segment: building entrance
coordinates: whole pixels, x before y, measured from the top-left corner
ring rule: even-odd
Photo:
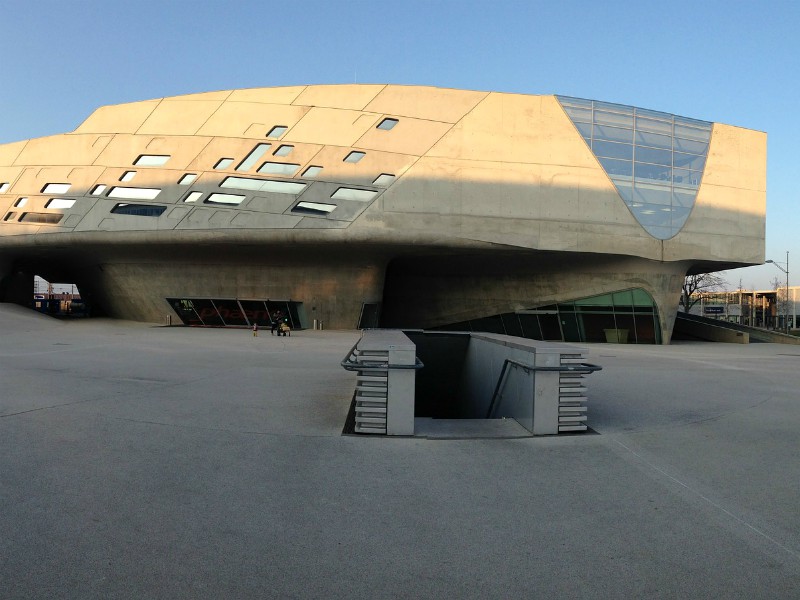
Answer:
[[[194,298],[165,298],[185,325],[205,327],[250,327],[256,324],[263,327],[269,327],[274,320],[285,320],[292,329],[305,329],[305,317],[302,303],[288,300],[257,300]]]

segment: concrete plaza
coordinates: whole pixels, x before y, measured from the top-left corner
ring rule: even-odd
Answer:
[[[341,435],[354,387],[354,376],[338,365],[357,338],[358,332],[300,331],[285,339],[245,330],[169,328],[109,320],[59,322],[11,305],[0,305],[0,598],[636,598],[800,598],[800,351],[793,346],[680,343],[668,346],[581,345],[604,370],[589,377],[589,424],[596,434],[525,439],[391,439]]]

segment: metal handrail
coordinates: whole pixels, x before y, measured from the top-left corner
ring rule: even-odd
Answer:
[[[525,364],[512,359],[505,359],[504,363],[489,406],[485,418],[490,419],[493,412],[506,377],[509,365],[522,368],[526,374],[532,371],[567,372],[586,374],[602,370],[602,366],[596,365],[589,363],[582,363],[557,366],[537,366]]]
[[[420,369],[425,366],[420,359],[415,356],[415,365],[396,365],[380,362],[373,362],[367,361],[359,362],[354,358],[358,356],[357,347],[360,342],[360,339],[350,350],[346,358],[339,363],[345,370],[352,371],[387,371],[390,369]]]

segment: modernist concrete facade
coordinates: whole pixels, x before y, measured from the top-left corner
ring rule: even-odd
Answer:
[[[265,319],[261,315],[282,302],[302,327],[317,319],[331,329],[373,325],[429,328],[495,321],[509,333],[518,333],[508,316],[536,317],[541,337],[571,339],[584,325],[578,313],[628,302],[625,318],[607,315],[586,328],[626,329],[648,303],[654,326],[643,327],[642,341],[669,341],[684,274],[763,263],[766,184],[766,134],[622,106],[547,95],[537,96],[392,85],[329,85],[235,90],[166,98],[99,108],[73,132],[0,146],[0,301],[28,302],[34,273],[53,281],[73,281],[94,309],[115,317],[161,323],[167,314],[190,323],[239,325]],[[566,302],[575,312],[573,328],[561,316]],[[554,314],[559,335],[543,322]]]

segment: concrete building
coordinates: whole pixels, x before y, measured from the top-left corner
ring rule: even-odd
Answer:
[[[696,293],[694,297],[698,302],[691,307],[690,313],[698,315],[744,325],[782,330],[786,329],[788,320],[788,329],[795,329],[800,315],[800,286],[789,286],[787,295],[786,286],[777,289],[721,291]]]
[[[320,322],[331,328],[380,326],[472,328],[547,339],[668,343],[685,274],[763,263],[766,184],[766,137],[765,133],[620,105],[549,95],[537,96],[392,85],[332,85],[233,90],[158,99],[100,108],[73,132],[0,146],[0,300],[29,303],[34,273],[50,281],[73,281],[96,313],[160,323],[167,315],[191,325],[242,325],[267,322],[275,309],[287,313],[297,328]]]

